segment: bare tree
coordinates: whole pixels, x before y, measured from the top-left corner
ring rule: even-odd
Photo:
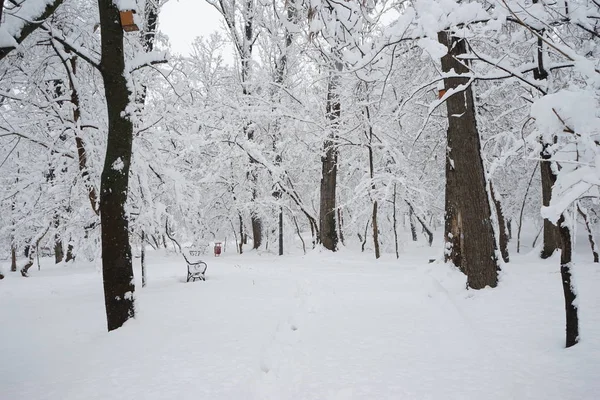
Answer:
[[[130,93],[126,77],[123,40],[123,32],[120,22],[119,10],[112,0],[98,0],[100,18],[102,59],[99,67],[104,83],[108,115],[108,139],[104,166],[101,177],[100,204],[103,278],[108,331],[118,328],[135,315],[134,300],[134,281],[131,249],[129,241],[129,222],[125,207],[129,185],[129,173],[132,152],[133,126],[127,111]]]
[[[339,125],[339,121],[341,114],[341,105],[339,96],[340,74],[342,70],[342,62],[335,61],[329,77],[327,93],[326,112],[329,123],[330,132],[328,137],[323,143],[321,160],[322,166],[322,174],[320,188],[319,240],[325,248],[333,251],[337,251],[338,237],[336,223],[336,200],[338,157],[337,140]]]
[[[467,277],[467,283],[470,288],[479,289],[489,286],[495,287],[498,281],[497,272],[499,268],[496,252],[496,245],[491,217],[491,208],[486,186],[485,174],[481,154],[480,136],[477,127],[472,87],[469,78],[457,76],[444,79],[448,117],[446,175],[446,203],[445,238],[447,245],[446,261],[452,261]],[[439,32],[438,41],[448,49],[448,54],[441,59],[443,72],[462,74],[468,73],[470,69],[457,58],[467,52],[466,40],[454,36],[449,32]]]

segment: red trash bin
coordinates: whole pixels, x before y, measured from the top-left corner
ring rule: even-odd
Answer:
[[[220,242],[215,242],[214,249],[214,253],[215,257],[220,256],[222,251],[222,243]]]

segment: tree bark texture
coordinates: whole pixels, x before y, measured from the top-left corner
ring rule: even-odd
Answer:
[[[338,92],[339,86],[339,75],[336,73],[341,70],[341,64],[336,63],[336,71],[332,72],[329,78],[326,108],[327,116],[329,120],[329,126],[331,130],[328,137],[323,144],[323,151],[321,159],[322,163],[322,175],[320,187],[320,206],[319,225],[320,241],[325,248],[332,251],[337,251],[338,239],[336,224],[336,197],[337,181],[338,151],[336,142],[341,108]]]
[[[481,147],[476,122],[473,94],[468,78],[444,78],[445,92],[456,91],[446,101],[448,117],[446,173],[445,227],[446,261],[452,261],[467,277],[467,283],[470,288],[479,289],[489,286],[496,287],[498,280],[498,262],[495,251],[496,247],[494,232],[491,220],[491,208],[486,186],[485,174],[480,151]],[[468,73],[468,68],[455,58],[466,53],[466,42],[446,32],[440,32],[438,36],[439,42],[447,47],[449,53],[440,59],[443,72]]]
[[[57,264],[63,261],[64,257],[64,251],[62,242],[60,238],[60,235],[55,235],[54,251],[55,259],[55,264]]]
[[[284,252],[283,239],[283,210],[280,206],[279,212],[278,235],[278,255],[282,256]]]
[[[54,246],[55,264],[57,264],[63,261],[64,257],[64,249],[61,237],[58,233],[56,233],[54,239]],[[60,225],[60,218],[58,214],[54,214],[54,229],[58,229]]]
[[[11,269],[10,267],[11,272],[16,272],[17,270],[16,252],[16,248],[13,243],[12,245],[11,243]]]
[[[412,208],[409,208],[409,219],[412,241],[416,242],[418,240],[417,236],[416,227],[414,222],[414,218],[413,216],[414,212],[413,212]]]
[[[337,211],[337,216],[338,232],[339,242],[343,245],[345,245],[344,229],[342,208],[338,208]]]
[[[578,320],[578,312],[576,304],[576,295],[571,278],[572,256],[572,243],[570,230],[565,220],[564,215],[561,215],[557,225],[560,235],[562,252],[561,253],[561,275],[565,305],[566,327],[566,348],[576,345],[579,339]]]
[[[374,200],[373,204],[372,219],[373,237],[374,245],[375,257],[376,259],[380,258],[380,249],[378,233],[378,225],[377,216],[378,202]]]
[[[100,200],[103,278],[108,331],[111,331],[120,327],[135,314],[134,301],[134,281],[129,233],[128,217],[125,210],[129,184],[129,173],[132,149],[133,127],[126,111],[130,94],[124,74],[125,69],[123,39],[123,33],[120,22],[119,11],[112,0],[98,0],[100,14],[102,59],[101,64],[101,71],[104,83],[108,114],[108,137],[105,161],[101,177],[101,193]]]
[[[88,192],[88,196],[90,203],[92,209],[96,215],[99,215],[99,203],[96,188],[91,181],[87,164],[87,153],[85,147],[85,142],[81,136],[81,132],[78,128],[75,132],[76,149],[77,147],[79,169]],[[79,126],[79,121],[81,117],[81,113],[79,93],[77,92],[77,88],[74,82],[77,72],[77,59],[74,55],[70,60],[70,66],[65,63],[65,67],[69,76],[69,80],[71,93],[71,102],[73,105],[73,116],[74,126]]]
[[[504,262],[509,262],[509,255],[508,248],[509,236],[503,211],[502,205],[495,192],[492,184],[490,182],[490,188],[492,197],[495,207],[498,221],[499,229],[499,242],[501,254]]]
[[[246,242],[244,231],[243,219],[241,213],[238,213],[239,225],[240,240],[239,245],[239,254],[243,254],[243,245],[247,243]]]
[[[38,253],[39,249],[39,244],[48,231],[50,227],[48,226],[45,230],[40,232],[33,238],[30,243],[27,247],[27,252],[26,257],[28,258],[27,262],[24,266],[20,271],[23,277],[29,277],[28,272],[30,268],[34,265],[34,258],[38,255],[38,268],[39,266],[39,257]]]
[[[542,200],[543,206],[549,206],[552,194],[552,188],[556,180],[556,176],[552,170],[550,159],[550,155],[546,151],[542,151],[540,165],[542,192]],[[560,248],[561,240],[559,230],[559,228],[547,219],[544,219],[543,226],[543,246],[540,255],[541,259],[546,259],[552,256],[553,253]]]
[[[72,245],[70,243],[67,247],[67,251],[65,259],[65,262],[69,262],[70,261],[75,260],[75,256],[73,252],[74,249]]]

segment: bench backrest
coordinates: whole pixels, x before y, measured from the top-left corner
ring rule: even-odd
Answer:
[[[185,259],[190,263],[196,263],[200,261],[204,258],[205,258],[205,249],[197,248],[186,248],[182,250]]]

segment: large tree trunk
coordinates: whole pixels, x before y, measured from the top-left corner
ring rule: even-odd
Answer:
[[[133,290],[135,290],[129,234],[128,217],[124,206],[127,200],[129,173],[132,149],[133,129],[132,123],[128,117],[129,93],[125,76],[123,33],[120,23],[119,11],[112,0],[98,0],[100,14],[102,59],[101,66],[108,112],[108,139],[104,166],[101,178],[101,194],[100,199],[103,278],[108,331],[111,331],[120,327],[135,314]]]
[[[576,302],[576,295],[571,278],[572,254],[572,243],[570,230],[563,214],[561,216],[557,225],[559,231],[562,246],[561,259],[561,275],[565,305],[566,327],[566,348],[576,345],[579,339],[578,322],[578,312]]]
[[[552,188],[556,180],[556,177],[551,167],[551,163],[549,160],[551,156],[545,150],[541,152],[542,161],[540,161],[541,180],[542,190],[542,200],[543,206],[549,206],[552,194]],[[546,259],[552,256],[553,253],[560,248],[561,240],[559,230],[559,228],[547,219],[544,219],[543,224],[543,247],[540,256],[542,259]]]
[[[476,122],[473,94],[468,78],[444,78],[445,89],[447,93],[451,90],[458,90],[446,100],[448,119],[446,173],[445,233],[446,247],[446,261],[450,261],[466,275],[469,288],[480,289],[488,286],[495,287],[498,281],[498,261],[496,255],[496,246],[491,218],[491,208],[486,186],[484,169],[480,151],[480,140]],[[469,69],[455,58],[466,53],[466,42],[446,32],[440,32],[438,36],[439,42],[447,47],[449,53],[441,59],[443,72],[468,73]]]
[[[323,143],[322,170],[322,175],[320,187],[320,206],[319,225],[320,241],[325,248],[332,251],[337,251],[338,239],[336,224],[336,205],[337,171],[338,151],[336,142],[341,108],[338,92],[339,86],[339,73],[342,67],[341,63],[336,63],[336,71],[333,70],[329,78],[326,111],[331,131],[328,137]]]

